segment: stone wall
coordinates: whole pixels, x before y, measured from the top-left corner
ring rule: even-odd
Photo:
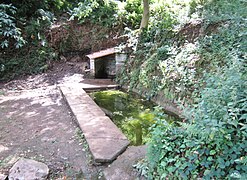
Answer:
[[[115,60],[116,58],[116,73],[119,73],[121,69],[124,65],[124,64],[127,59],[127,54],[125,53],[116,53]]]
[[[158,94],[158,95],[152,98],[151,97],[151,101],[162,107],[167,114],[177,117],[179,119],[184,119],[184,117],[182,111],[176,103],[164,97],[165,96],[161,93]],[[139,90],[135,89],[131,89],[131,91],[141,96],[143,96],[143,94],[141,94]],[[121,87],[126,90],[130,89],[126,86]],[[147,89],[143,90],[142,91],[142,92],[146,92],[149,90]]]

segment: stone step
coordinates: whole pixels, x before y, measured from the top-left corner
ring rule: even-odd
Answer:
[[[83,89],[83,86],[79,84],[69,85],[64,84],[60,85],[60,89],[70,108],[72,112],[76,118],[78,124],[82,131],[89,146],[91,152],[96,163],[111,162],[120,154],[126,149],[129,144],[129,142],[125,135],[118,128],[105,114],[101,109],[89,96]]]
[[[133,165],[134,165],[139,161],[145,158],[146,156],[147,147],[144,145],[140,146],[129,146],[126,151],[122,154],[110,165],[105,169],[104,169],[103,173],[106,180],[133,180],[140,179],[138,180],[147,179],[144,177],[140,177],[138,172],[134,170]]]
[[[88,86],[84,88],[83,88],[86,92],[90,92],[104,90],[119,89],[119,86],[117,85],[101,85],[97,86]]]

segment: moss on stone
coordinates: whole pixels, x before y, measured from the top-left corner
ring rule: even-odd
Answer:
[[[153,110],[154,104],[141,98],[137,98],[132,94],[128,94],[124,92],[117,90],[109,90],[107,91],[103,91],[95,92],[91,94],[95,101],[102,109],[123,132],[131,142],[132,145],[139,145],[144,144],[149,141],[150,133],[150,127],[154,124],[155,120],[155,115]]]

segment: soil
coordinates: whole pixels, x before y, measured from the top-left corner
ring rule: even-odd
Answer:
[[[72,76],[74,74],[81,74],[85,76],[87,76],[86,75],[83,68],[85,63],[87,63],[86,61],[82,62],[74,61],[73,58],[69,61],[65,60],[59,62],[55,62],[52,64],[50,69],[45,73],[34,75],[20,77],[14,80],[7,82],[0,82],[0,88],[2,91],[11,90],[24,90],[45,87],[59,83],[62,83],[63,79],[66,77]]]
[[[79,62],[69,62],[63,62],[54,64],[52,69],[47,72],[47,73],[25,77],[5,83],[0,83],[0,174],[7,174],[11,166],[21,157],[33,159],[47,164],[50,170],[50,175],[49,179],[101,179],[103,166],[94,166],[91,160],[90,154],[82,135],[75,122],[67,105],[63,99],[60,92],[55,84],[65,81],[71,81],[75,77],[86,77]]]
[[[60,61],[49,64],[49,70],[41,74],[19,77],[14,80],[7,82],[0,82],[0,175],[3,174],[7,175],[9,170],[18,159],[22,157],[36,160],[47,164],[50,170],[49,179],[103,179],[103,171],[107,165],[94,164],[86,142],[83,137],[70,110],[56,85],[68,82],[79,82],[82,78],[86,82],[91,82],[89,75],[85,73],[88,63],[85,54],[116,46],[125,39],[119,37],[118,30],[99,27],[92,27],[91,25],[81,26],[75,26],[76,22],[71,24],[58,25],[51,29],[47,35],[53,48],[59,51]]]
[[[83,62],[73,61],[73,57],[72,60],[53,64],[52,68],[46,73],[24,77],[4,83],[0,83],[0,174],[8,175],[8,171],[18,159],[22,157],[39,161],[47,164],[50,170],[50,174],[48,179],[57,179],[61,180],[72,179],[88,179],[92,180],[103,179],[106,172],[114,176],[115,172],[120,169],[131,179],[138,179],[138,174],[132,168],[133,164],[136,163],[136,158],[140,158],[140,153],[133,153],[128,157],[129,152],[124,152],[120,161],[115,162],[113,167],[109,169],[110,165],[106,164],[95,164],[89,151],[88,146],[83,136],[81,131],[76,123],[76,121],[57,86],[57,84],[64,83],[76,83],[81,82],[91,84],[104,82],[88,78],[88,76],[82,68]],[[125,179],[122,177],[118,177],[114,179]]]
[[[121,35],[123,29],[119,27],[110,28],[94,24],[87,22],[81,24],[75,20],[63,23],[59,21],[51,27],[50,31],[47,33],[47,37],[52,47],[61,53],[61,54],[66,55],[70,54],[71,52],[76,53],[90,54],[90,53],[114,47],[125,41],[127,39]]]

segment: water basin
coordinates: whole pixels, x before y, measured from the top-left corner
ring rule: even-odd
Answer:
[[[141,145],[147,143],[150,137],[150,128],[155,122],[155,115],[154,110],[155,104],[140,97],[137,97],[137,95],[132,93],[126,93],[119,90],[109,90],[105,91],[101,91],[90,93],[90,95],[94,100],[101,108],[105,113],[105,114],[111,118],[114,123],[118,126],[127,137],[131,143],[131,145]],[[168,114],[166,120],[171,123],[177,120],[177,119],[169,115]]]

